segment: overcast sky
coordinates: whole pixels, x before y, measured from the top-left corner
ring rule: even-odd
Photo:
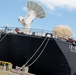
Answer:
[[[76,0],[31,0],[36,2],[38,3],[45,9],[46,13],[46,17],[42,19],[35,19],[32,25],[32,28],[39,29],[49,30],[52,31],[55,26],[60,25],[66,25],[70,27],[73,31],[74,35],[73,33],[73,36],[76,37]],[[7,23],[10,27],[14,26],[12,27],[22,27],[22,26],[18,21],[18,17],[21,16],[25,17],[26,16],[28,12],[27,11],[26,5],[29,0],[0,0],[0,26],[5,26]]]

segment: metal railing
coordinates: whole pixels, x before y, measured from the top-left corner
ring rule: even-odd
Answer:
[[[9,28],[4,27],[0,27],[0,32],[11,33],[16,33],[14,34],[18,33],[14,30],[17,28],[20,30],[18,32],[22,33],[23,32],[24,34],[33,35],[31,34],[35,35],[40,36],[45,36],[46,33],[51,33],[51,31],[50,30],[46,30],[36,29],[33,28],[29,29],[17,27],[7,27]]]
[[[42,36],[46,36],[47,33],[52,34],[53,34],[53,37],[56,38],[65,39],[65,40],[69,38],[69,36],[61,33],[62,32],[59,33],[48,30],[36,29],[33,28],[29,29],[18,27],[6,27],[8,28],[4,27],[0,27],[0,32],[11,33],[17,34],[18,33],[14,30],[17,28],[20,30],[17,32],[29,35]],[[73,36],[70,37],[74,38],[76,41],[76,37],[75,39]]]

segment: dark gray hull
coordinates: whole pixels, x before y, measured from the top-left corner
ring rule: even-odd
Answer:
[[[56,39],[52,38],[50,38],[50,40],[42,55],[40,57],[33,65],[28,68],[30,68],[29,71],[37,75],[74,75],[72,74],[76,72],[75,68],[76,64],[75,66],[76,60],[76,56],[75,52],[71,52],[70,49],[69,45],[71,45],[72,44]],[[45,38],[46,37],[41,37],[29,35],[12,34],[11,34],[8,34],[0,43],[0,60],[11,62],[13,65],[13,67],[17,66],[21,66],[26,63],[26,61],[30,58],[40,45]],[[28,64],[29,65],[38,55],[41,51],[45,44],[44,42],[44,44],[36,55]],[[6,34],[1,34],[1,39],[2,37]]]

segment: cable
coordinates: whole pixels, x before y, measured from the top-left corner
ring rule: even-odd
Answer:
[[[8,33],[7,33],[1,38],[0,42],[6,37]]]
[[[46,43],[40,54],[38,56],[32,63],[27,66],[28,67],[35,63],[42,54],[44,51],[50,39],[51,38],[49,38]]]
[[[29,62],[37,53],[44,43],[47,38],[46,36],[44,40],[36,51],[31,57],[21,68],[21,69],[25,67]]]
[[[30,61],[37,53],[41,47],[44,43],[47,38],[47,35],[44,40],[36,51],[28,61],[23,65],[20,69],[24,68]],[[29,66],[33,64],[40,56],[43,52],[48,43],[50,39],[50,36],[46,43],[43,49],[39,55]]]

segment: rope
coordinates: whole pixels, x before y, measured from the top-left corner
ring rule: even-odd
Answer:
[[[47,38],[46,36],[45,38],[39,47],[36,51],[31,57],[21,68],[21,69],[25,67],[29,62],[31,59],[32,61],[32,59],[37,53],[44,43]]]
[[[36,51],[28,61],[23,65],[20,69],[24,68],[29,62],[31,59],[32,61],[32,59],[37,53],[44,43],[47,38],[47,35],[44,40]],[[29,65],[27,67],[31,66],[32,64],[36,62],[36,60],[40,57],[47,45],[50,39],[51,38],[49,38],[46,43],[44,47],[41,52],[35,60]]]
[[[7,33],[1,38],[0,42],[6,37],[8,33]]]
[[[44,51],[50,39],[51,38],[49,38],[46,43],[40,54],[38,56],[32,63],[27,66],[28,67],[32,65],[37,61]]]

